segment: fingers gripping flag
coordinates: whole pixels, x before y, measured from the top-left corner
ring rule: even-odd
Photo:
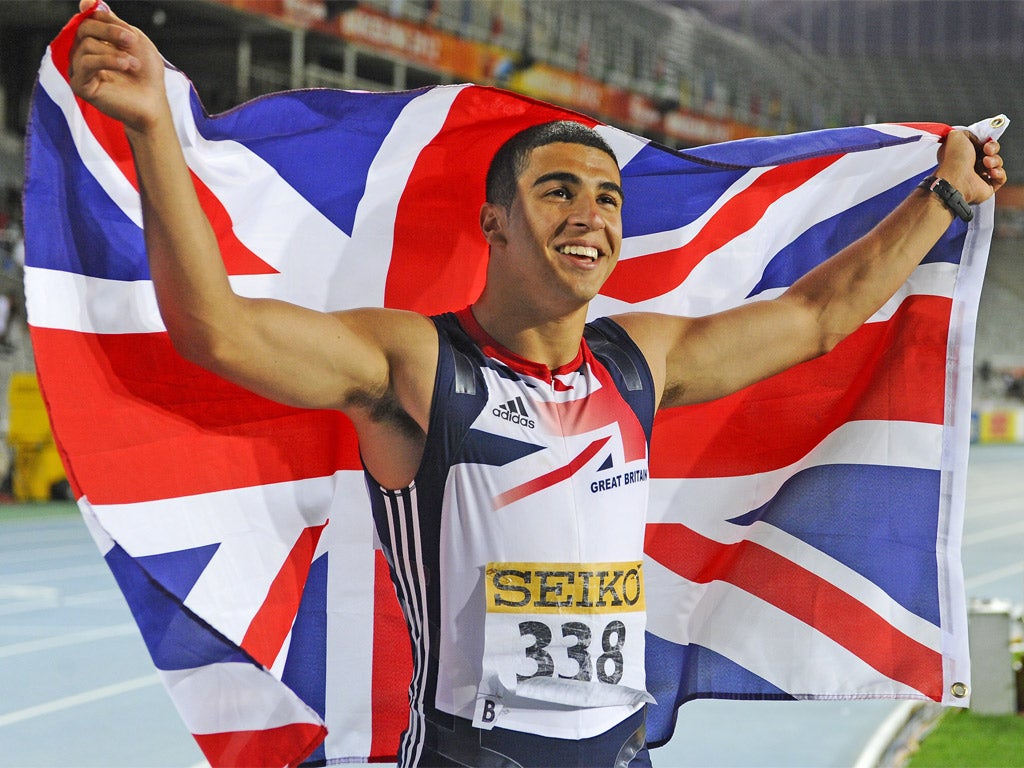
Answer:
[[[403,620],[374,540],[353,428],[338,412],[296,410],[261,399],[180,359],[168,341],[156,304],[145,255],[137,183],[123,129],[72,95],[65,72],[77,19],[54,41],[42,63],[31,115],[25,206],[29,316],[40,381],[78,505],[137,619],[144,640],[184,721],[213,765],[275,765],[392,757],[407,718],[410,654]],[[767,698],[905,697],[963,704],[957,684],[970,680],[959,548],[968,437],[973,326],[992,226],[991,202],[967,225],[957,220],[900,291],[870,322],[828,354],[720,401],[661,413],[652,444],[652,500],[646,542],[649,605],[648,686],[657,700],[647,722],[652,745],[669,739],[678,705],[694,697]],[[389,95],[311,89],[267,96],[211,119],[183,74],[168,65],[166,81],[180,139],[235,290],[327,310],[376,305],[433,313],[465,306],[481,289],[487,250],[477,223],[488,159],[504,140],[528,125],[568,117],[596,127],[619,155],[626,195],[622,260],[591,309],[595,316],[633,309],[701,315],[776,295],[806,271],[871,228],[933,168],[946,125],[886,124],[742,141],[677,153],[577,114],[498,90],[465,84]],[[996,135],[1006,119],[975,125],[981,135]]]

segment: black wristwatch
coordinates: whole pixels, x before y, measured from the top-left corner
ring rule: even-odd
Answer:
[[[961,193],[947,181],[934,175],[926,177],[918,186],[918,188],[927,190],[936,194],[946,207],[955,215],[966,222],[972,221],[974,214],[972,208],[968,205]]]

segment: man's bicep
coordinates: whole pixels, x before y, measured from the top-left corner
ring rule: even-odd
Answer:
[[[757,301],[694,320],[680,339],[671,359],[672,370],[683,382],[683,387],[677,391],[679,405],[702,402],[726,396],[820,354],[820,332],[813,310],[800,302],[781,297],[773,300]]]
[[[367,407],[368,403],[385,397],[390,386],[392,360],[401,360],[402,350],[396,346],[403,337],[411,347],[417,337],[406,314],[382,310],[356,310],[334,313],[325,313],[274,300],[254,299],[240,301],[237,323],[233,324],[232,339],[202,364],[240,385],[277,402],[304,408],[333,408],[346,411]]]
[[[692,318],[653,314],[630,315],[623,322],[647,357],[658,384],[660,408],[676,407],[720,398],[781,371],[816,354],[814,344],[813,319],[805,309],[794,302],[774,300],[751,303],[710,315]]]

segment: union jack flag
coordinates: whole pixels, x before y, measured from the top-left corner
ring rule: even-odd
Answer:
[[[348,758],[388,759],[407,718],[406,688],[411,668],[406,629],[374,537],[353,428],[339,412],[297,410],[262,399],[180,359],[168,341],[156,304],[145,255],[137,180],[123,129],[72,95],[65,72],[78,17],[52,43],[42,63],[31,114],[25,206],[29,316],[40,381],[79,507],[138,621],[143,638],[185,723],[213,765],[323,764]],[[992,203],[986,203],[969,226],[957,220],[901,290],[872,320],[829,354],[719,401],[660,413],[652,447],[652,502],[647,529],[648,688],[657,700],[647,723],[654,746],[670,738],[678,705],[693,697],[778,698],[903,697],[965,705],[955,684],[969,682],[965,610],[959,554],[969,423],[973,328],[992,225]],[[207,116],[184,74],[167,66],[166,82],[180,140],[236,290],[328,310],[377,305],[434,313],[465,306],[482,286],[487,247],[477,228],[487,160],[505,139],[530,124],[569,117],[597,127],[619,156],[626,199],[622,261],[591,309],[596,316],[637,309],[695,315],[775,296],[804,272],[872,227],[934,167],[944,124],[882,124],[736,142],[675,152],[580,115],[500,90],[464,84],[388,95],[309,89],[263,97],[217,117]],[[995,120],[973,126],[981,135],[997,135]]]

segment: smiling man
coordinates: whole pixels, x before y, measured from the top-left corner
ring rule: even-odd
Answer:
[[[491,250],[485,287],[474,305],[436,317],[379,308],[321,313],[277,301],[242,297],[231,290],[212,230],[197,200],[172,122],[159,54],[145,35],[102,8],[81,24],[72,58],[71,82],[76,94],[125,125],[140,183],[150,269],[166,330],[181,355],[259,394],[298,407],[339,409],[355,424],[378,532],[409,627],[414,659],[410,714],[399,757],[401,765],[637,766],[649,764],[644,735],[645,706],[643,537],[647,506],[649,441],[655,410],[718,398],[828,351],[884,305],[967,204],[984,201],[1006,181],[996,141],[977,148],[965,132],[952,132],[941,149],[936,181],[912,192],[877,228],[797,281],[780,297],[697,319],[637,312],[587,323],[588,306],[616,265],[621,245],[623,196],[616,157],[596,132],[570,121],[533,126],[505,143],[492,161],[479,223]]]

